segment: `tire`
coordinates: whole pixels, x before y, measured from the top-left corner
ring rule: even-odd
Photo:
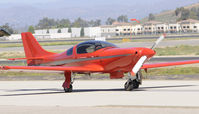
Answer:
[[[64,88],[64,90],[66,93],[71,92],[72,92],[73,88],[73,86],[71,84],[69,88]]]
[[[139,84],[140,84],[137,80],[133,80],[132,84],[133,82],[133,87],[134,89],[138,89],[139,88]]]
[[[141,84],[136,80],[129,80],[125,83],[124,88],[126,91],[133,91],[131,90],[135,89],[139,88],[139,84]]]
[[[126,82],[124,87],[126,91],[132,91],[133,90],[133,86],[132,81],[128,81]]]

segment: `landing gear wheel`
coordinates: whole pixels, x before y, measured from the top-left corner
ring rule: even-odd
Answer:
[[[133,91],[131,90],[139,88],[139,84],[140,84],[136,79],[134,80],[129,79],[125,84],[124,87],[126,91]]]
[[[133,88],[135,89],[139,88],[139,84],[140,84],[137,80],[133,80]]]
[[[67,92],[72,92],[73,87],[70,83],[70,87],[68,88],[64,88],[64,91]]]

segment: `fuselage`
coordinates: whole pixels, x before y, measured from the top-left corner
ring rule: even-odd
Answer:
[[[96,64],[102,66],[104,69],[103,73],[108,73],[117,72],[119,71],[124,73],[126,72],[130,72],[139,59],[143,56],[147,56],[148,60],[149,59],[156,53],[152,49],[144,48],[120,48],[110,43],[99,41],[87,41],[74,46],[66,51],[62,53],[56,54],[46,57],[43,61],[39,63],[39,65],[44,66],[81,66],[83,67],[89,64]]]

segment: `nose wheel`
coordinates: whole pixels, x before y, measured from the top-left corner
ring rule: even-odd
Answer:
[[[130,72],[129,74],[129,78],[126,83],[125,82],[124,89],[127,91],[131,91],[135,89],[139,88],[139,86],[142,82],[142,75],[140,70],[136,75],[137,76],[132,77]]]
[[[136,79],[132,80],[130,79],[125,83],[124,87],[126,91],[133,91],[131,90],[139,88],[139,84],[140,84]]]

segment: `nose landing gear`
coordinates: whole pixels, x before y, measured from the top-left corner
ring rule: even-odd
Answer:
[[[125,82],[124,89],[127,91],[133,91],[131,90],[136,89],[140,87],[138,86],[142,84],[142,75],[140,70],[136,75],[137,76],[132,77],[130,72],[129,75],[128,73],[129,78],[126,83]]]

